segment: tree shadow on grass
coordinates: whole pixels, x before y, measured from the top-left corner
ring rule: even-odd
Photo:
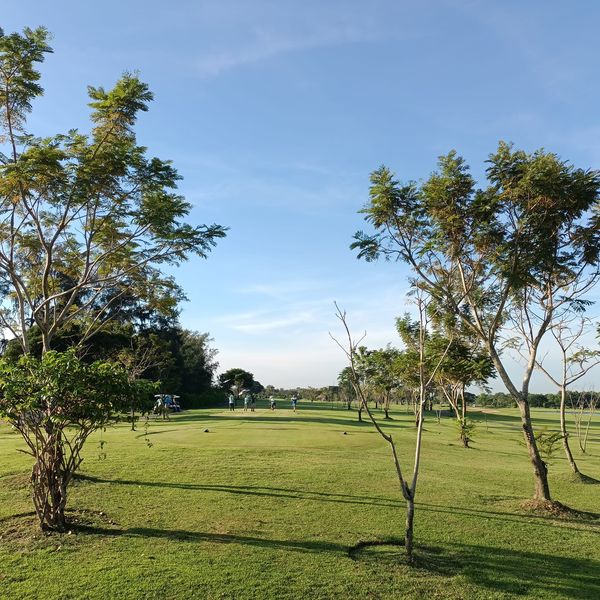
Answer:
[[[490,426],[496,428],[510,428],[521,429],[521,416],[501,413],[490,413],[479,411],[470,411],[469,417],[480,424],[484,424],[487,421]],[[551,413],[556,417],[554,418],[532,414],[532,421],[534,426],[547,425],[559,429],[559,412],[557,408],[555,413]],[[590,431],[600,428],[600,419],[593,419],[590,424]]]
[[[600,562],[591,559],[562,557],[530,552],[519,551],[508,548],[461,544],[438,547],[416,544],[414,551],[414,570],[445,577],[453,577],[460,575],[471,583],[496,594],[525,595],[536,598],[549,596],[595,600],[600,598]],[[403,540],[393,539],[380,539],[369,542],[360,542],[347,551],[353,560],[366,564],[370,563],[379,570],[390,572],[400,564],[407,565]]]
[[[302,489],[249,485],[204,484],[115,479],[106,479],[78,473],[78,479],[95,483],[108,483],[112,484],[155,487],[169,489],[179,489],[203,492],[214,492],[245,496],[266,497],[344,504],[363,505],[397,508],[404,508],[404,502],[401,498],[395,499],[376,496],[322,492]],[[600,521],[597,514],[588,514],[587,518],[561,518],[559,521],[556,517],[537,514],[486,510],[423,503],[417,502],[417,507],[421,510],[453,515],[459,515],[486,520],[498,520],[528,524],[536,521],[550,527],[566,527],[573,529],[572,524],[583,525],[588,530],[600,533]],[[517,496],[513,500],[518,501]]]
[[[169,488],[210,492],[219,492],[237,495],[266,497],[283,498],[349,504],[384,506],[397,508],[404,505],[403,501],[382,497],[332,493],[286,488],[262,486],[184,483],[113,479],[104,479],[79,473],[76,478],[82,481],[88,481],[92,483],[107,483],[121,485],[146,486],[150,487]]]
[[[86,525],[81,525],[74,528],[77,532],[83,534],[96,535],[153,538],[195,543],[200,542],[227,544],[240,544],[273,549],[277,549],[301,552],[347,552],[347,546],[332,542],[317,540],[283,540],[241,535],[181,530],[162,529],[146,527],[135,527],[124,529],[115,529]]]
[[[528,594],[533,597],[541,598],[549,595],[580,599],[600,599],[600,562],[591,559],[562,557],[530,552],[517,551],[509,548],[498,548],[479,545],[453,544],[450,551],[462,566],[462,573],[475,584],[497,592],[519,595]]]
[[[416,546],[415,551],[415,570],[423,571],[445,577],[454,577],[459,574],[474,584],[491,592],[515,595],[527,594],[532,597],[559,596],[583,600],[600,598],[600,562],[583,558],[569,558],[481,545],[451,544],[443,547]],[[288,540],[264,538],[242,535],[137,527],[116,530],[100,527],[82,525],[76,529],[79,534],[136,537],[196,543],[239,544],[253,547],[305,553],[337,553],[349,556],[353,548],[334,542],[323,540]],[[373,562],[379,571],[395,567],[403,563],[398,551],[386,554],[377,553],[372,556],[355,554],[354,560]],[[398,546],[398,540],[390,540],[390,545]],[[384,546],[386,541],[377,541],[377,546]]]
[[[600,516],[594,513],[581,513],[581,518],[575,518],[559,517],[548,515],[530,513],[508,512],[479,509],[473,509],[462,507],[452,507],[427,503],[417,502],[415,504],[418,510],[443,514],[456,515],[487,520],[495,520],[519,523],[524,525],[531,523],[546,525],[550,527],[563,527],[571,530],[575,529],[573,525],[579,525],[587,531],[593,533],[600,534]],[[516,496],[513,499],[517,500]]]
[[[179,430],[175,429],[163,429],[161,430],[154,430],[146,432],[139,433],[134,437],[139,438],[146,437],[152,435],[163,434],[161,433],[175,432]]]

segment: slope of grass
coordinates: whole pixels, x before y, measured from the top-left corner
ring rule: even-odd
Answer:
[[[123,424],[104,432],[106,458],[101,458],[98,435],[88,442],[82,475],[72,487],[69,504],[73,527],[70,534],[44,535],[37,531],[30,504],[27,476],[30,458],[14,450],[24,447],[7,425],[0,426],[0,598],[296,598],[600,598],[600,519],[600,485],[573,483],[561,452],[550,467],[552,491],[556,499],[589,515],[564,519],[522,511],[519,503],[531,495],[533,484],[515,410],[478,413],[474,449],[462,449],[451,419],[428,416],[417,497],[416,526],[417,566],[406,566],[401,546],[370,546],[351,552],[358,542],[402,538],[405,511],[388,448],[368,423],[357,424],[354,411],[302,404],[296,415],[285,407],[272,412],[260,406],[256,413],[198,410],[172,416],[170,421],[151,421],[147,437]],[[411,415],[397,410],[385,426],[397,438],[405,468],[411,467],[414,432]],[[582,472],[600,480],[600,420],[595,419],[586,455],[576,454]],[[557,412],[534,410],[535,423],[557,428]]]

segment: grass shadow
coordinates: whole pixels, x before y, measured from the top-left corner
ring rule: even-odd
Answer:
[[[597,600],[600,596],[600,562],[591,559],[554,556],[540,553],[519,551],[504,547],[492,547],[481,545],[455,544],[439,547],[417,544],[414,549],[413,569],[445,577],[461,576],[471,583],[495,595],[512,596],[527,595],[534,598],[561,597],[582,600]],[[408,565],[403,548],[403,540],[393,539],[382,539],[371,541],[363,541],[348,549],[348,554],[353,560],[365,563],[371,563],[381,570],[392,569],[399,564]]]
[[[256,497],[267,497],[341,504],[366,505],[383,507],[404,508],[404,500],[375,496],[324,492],[302,489],[247,485],[205,484],[116,479],[105,479],[80,473],[77,478],[84,481],[122,485],[143,486],[171,489],[179,489],[203,492],[218,492],[236,495]],[[443,514],[458,515],[485,520],[495,520],[527,524],[533,521],[552,527],[567,527],[571,529],[574,524],[585,526],[588,531],[600,530],[600,518],[594,513],[587,513],[578,518],[558,517],[542,514],[475,509],[417,502],[416,506],[421,510]],[[515,511],[517,510],[517,501],[523,499],[511,497],[515,502]]]
[[[135,436],[137,439],[145,437],[152,435],[155,435],[170,432],[174,432],[179,430],[175,429],[165,429],[163,430],[152,430],[147,432],[139,433]]]
[[[461,575],[464,579],[494,594],[513,595],[528,595],[539,598],[549,596],[571,598],[578,600],[595,600],[600,597],[600,562],[592,559],[555,556],[533,552],[518,551],[507,547],[492,547],[481,545],[449,544],[442,547],[419,545],[415,547],[413,569],[451,578]],[[356,561],[369,562],[381,569],[398,566],[403,560],[402,540],[395,539],[368,541],[363,541],[351,547],[336,542],[321,540],[274,539],[243,535],[143,527],[116,529],[81,524],[75,531],[80,534],[91,535],[137,537],[195,543],[238,544],[260,548],[306,553],[343,553]]]
[[[564,527],[569,529],[573,529],[573,525],[583,525],[587,531],[600,534],[600,516],[595,513],[587,513],[579,512],[577,517],[573,518],[556,516],[531,512],[508,512],[477,509],[473,509],[462,507],[453,507],[428,503],[416,502],[415,504],[418,510],[443,514],[458,515],[473,518],[511,522],[526,524],[537,521],[542,524],[552,527]]]
[[[225,544],[241,544],[266,548],[287,550],[299,552],[347,552],[347,547],[334,542],[312,540],[287,540],[263,538],[251,536],[182,530],[175,530],[144,527],[136,527],[124,529],[115,529],[83,524],[74,528],[77,533],[92,535],[136,537],[153,538],[196,543],[201,542]]]
[[[289,488],[262,486],[183,483],[117,479],[105,479],[80,473],[76,476],[78,480],[93,483],[156,487],[168,489],[172,488],[176,489],[217,492],[239,495],[264,497],[285,498],[297,500],[303,500],[350,504],[378,506],[400,507],[404,505],[403,501],[383,497],[321,492]]]
[[[462,566],[462,574],[474,583],[491,591],[507,594],[521,595],[528,594],[533,597],[541,598],[548,596],[590,600],[600,598],[600,562],[580,557],[573,558],[513,550],[512,548],[502,548],[479,545],[453,544],[450,548],[451,557]]]

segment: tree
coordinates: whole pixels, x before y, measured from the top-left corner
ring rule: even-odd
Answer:
[[[419,405],[421,381],[421,354],[420,343],[425,344],[426,348],[430,345],[431,332],[426,330],[422,331],[419,322],[414,321],[409,313],[396,319],[396,329],[405,348],[398,357],[396,367],[400,379],[404,388],[407,392],[415,414],[415,426],[418,426],[420,409]],[[426,374],[431,369],[431,357],[429,352],[423,352],[423,369]],[[430,389],[425,389],[426,397],[429,398]]]
[[[350,367],[344,367],[338,376],[337,380],[339,385],[340,394],[346,406],[347,410],[351,410],[353,400],[356,398],[356,392],[353,383],[352,372]]]
[[[571,301],[587,284],[590,274],[597,273],[600,248],[600,213],[598,209],[600,174],[595,171],[577,169],[554,154],[540,150],[530,154],[500,142],[497,152],[489,156],[487,172],[488,188],[477,189],[465,163],[454,151],[440,158],[438,171],[420,186],[413,182],[400,184],[389,169],[382,167],[371,174],[370,200],[363,212],[376,231],[372,234],[358,232],[352,245],[363,259],[374,260],[380,256],[403,261],[410,265],[420,286],[432,295],[437,308],[458,319],[480,340],[501,379],[519,408],[523,433],[533,469],[536,499],[550,501],[551,497],[546,468],[536,444],[530,413],[529,388],[540,343],[550,326],[554,312]],[[509,376],[502,353],[502,339],[511,315],[523,300],[537,297],[544,309],[533,325],[532,343],[520,386]]]
[[[598,395],[594,391],[590,392],[571,393],[571,405],[573,410],[575,422],[575,428],[579,447],[582,453],[586,453],[590,425],[598,404]]]
[[[445,358],[442,362],[436,376],[436,382],[454,412],[461,442],[465,448],[469,447],[470,438],[469,434],[475,426],[467,418],[466,388],[471,385],[485,385],[489,379],[494,376],[494,368],[488,354],[480,349],[476,341],[468,338],[461,337],[459,332],[454,332],[455,337],[449,338],[439,332],[432,336],[428,345],[431,356],[440,356],[442,352],[447,352]]]
[[[33,502],[41,527],[64,530],[66,526],[65,512],[68,487],[74,474],[82,462],[81,450],[90,434],[116,420],[120,411],[125,410],[133,403],[143,401],[153,390],[152,384],[142,380],[132,381],[123,367],[104,361],[97,361],[91,364],[83,363],[72,350],[62,353],[48,350],[41,359],[25,354],[17,362],[4,358],[0,359],[0,417],[4,418],[21,434],[34,461],[32,473]]]
[[[167,327],[163,327],[140,331],[142,337],[154,336],[160,340],[165,349],[165,359],[160,367],[149,371],[145,376],[155,379],[160,379],[163,392],[179,394],[184,402],[188,401],[194,402],[198,396],[208,391],[212,385],[215,371],[218,366],[216,359],[219,350],[211,347],[212,338],[209,333],[202,333],[184,329],[177,325]]]
[[[92,128],[88,135],[75,129],[46,138],[36,137],[25,128],[33,100],[43,94],[37,67],[51,50],[46,29],[40,28],[7,35],[0,31],[0,323],[18,341],[25,358],[4,363],[4,414],[22,434],[35,460],[33,479],[34,500],[42,524],[60,528],[64,527],[64,499],[72,474],[80,462],[79,453],[90,432],[109,420],[125,398],[132,399],[137,386],[119,367],[86,365],[70,351],[63,358],[50,351],[72,331],[82,347],[122,315],[134,312],[173,316],[182,292],[174,280],[160,272],[165,265],[175,265],[193,255],[205,257],[226,231],[219,225],[193,226],[185,222],[191,207],[175,190],[179,175],[169,162],[147,156],[146,148],[137,143],[134,128],[138,114],[146,110],[153,97],[147,85],[131,74],[125,74],[111,90],[89,86]],[[40,338],[41,360],[30,355],[32,331]],[[32,398],[25,397],[7,374],[15,377]]]
[[[566,407],[568,396],[568,388],[600,363],[600,351],[587,348],[580,345],[579,341],[590,324],[588,319],[580,315],[565,315],[557,315],[556,321],[550,330],[559,350],[560,360],[560,366],[559,373],[553,373],[550,367],[546,365],[543,359],[536,360],[536,366],[558,389],[560,397],[560,404],[559,408],[561,433],[560,437],[568,461],[571,468],[576,475],[581,475],[570,447],[566,419]],[[524,339],[529,340],[526,329]]]
[[[430,373],[426,373],[426,347],[425,342],[428,330],[427,303],[423,291],[416,290],[416,302],[419,313],[418,332],[419,401],[418,405],[415,450],[412,477],[409,481],[404,474],[393,436],[385,432],[375,418],[368,405],[368,399],[364,391],[361,377],[356,369],[359,344],[362,340],[355,341],[352,336],[347,322],[346,313],[336,305],[337,311],[336,315],[342,324],[345,333],[346,343],[342,344],[335,337],[331,336],[348,358],[353,384],[360,402],[377,431],[390,446],[401,491],[406,503],[407,511],[404,543],[409,563],[413,563],[413,542],[415,499],[420,465],[425,404],[427,400],[427,389],[431,383],[445,355],[440,356],[440,361],[430,369]]]
[[[400,353],[396,348],[389,347],[375,350],[366,351],[360,356],[357,355],[357,370],[362,373],[366,383],[372,388],[373,393],[379,396],[386,419],[392,419],[389,415],[389,410],[392,397],[392,391],[401,385],[398,363],[400,357]]]
[[[364,405],[361,398],[364,398],[367,403],[375,397],[376,400],[374,385],[373,386],[368,369],[367,357],[369,352],[365,346],[357,346],[354,353],[354,368],[348,367],[352,376],[352,381],[355,388],[355,392],[359,400],[358,405],[358,410],[357,414],[359,423],[363,421],[362,416]],[[357,380],[361,387],[360,395],[356,387]],[[377,402],[374,407],[377,408]]]
[[[172,278],[161,275],[160,266],[179,263],[193,254],[205,257],[225,231],[220,225],[191,226],[184,221],[191,207],[175,190],[179,175],[168,161],[147,157],[145,147],[138,145],[133,128],[139,113],[145,111],[153,97],[146,84],[133,75],[125,74],[109,92],[101,87],[88,87],[93,127],[89,136],[76,130],[46,138],[37,138],[26,131],[26,118],[33,100],[43,94],[36,66],[50,50],[45,28],[0,36],[0,136],[8,147],[0,162],[0,287],[5,297],[0,309],[0,323],[20,341],[24,353],[30,352],[26,333],[34,324],[39,331],[44,352],[50,349],[54,338],[68,323],[79,323],[82,344],[116,315],[112,309],[131,296],[141,305],[171,312],[181,294]]]
[[[253,374],[240,368],[232,368],[218,376],[219,385],[224,389],[233,391],[238,400],[244,392],[250,391],[253,393],[257,393],[261,391],[262,387],[258,382],[255,382]]]
[[[213,378],[218,365],[216,358],[218,350],[209,346],[213,340],[208,333],[203,333],[182,329],[181,334],[180,352],[182,359],[182,381],[181,394],[197,394],[210,388],[213,382]]]
[[[123,347],[112,356],[126,371],[130,382],[132,383],[140,379],[151,370],[159,370],[164,367],[172,360],[164,341],[155,335],[135,335],[130,338],[130,347]],[[145,397],[146,403],[140,403],[140,397],[133,397],[130,406],[131,431],[135,431],[136,411],[149,411],[152,405],[153,398]]]

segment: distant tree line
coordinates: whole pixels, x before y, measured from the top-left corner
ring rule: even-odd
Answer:
[[[79,353],[83,362],[90,364],[98,360],[110,360],[122,364],[134,379],[145,379],[158,382],[160,392],[179,395],[184,408],[193,408],[212,403],[217,390],[213,387],[215,372],[218,366],[216,358],[218,351],[211,346],[212,339],[209,334],[186,329],[177,324],[169,324],[157,320],[147,327],[141,327],[130,322],[112,322],[88,339],[81,347]],[[62,352],[75,345],[80,340],[79,329],[75,326],[61,330],[55,337],[52,346],[54,350]],[[16,338],[3,343],[2,354],[5,358],[17,360],[22,355],[21,344]],[[27,334],[31,355],[42,356],[42,341],[38,330],[34,325]]]
[[[510,408],[514,406],[514,401],[508,393],[501,392],[495,393],[481,393],[476,396],[474,402],[477,406],[499,408]],[[560,408],[561,400],[560,394],[556,393],[548,393],[544,394],[538,393],[530,393],[529,400],[532,407],[541,408]],[[570,394],[576,403],[582,397],[591,398],[597,395],[595,392],[587,391],[577,391],[571,390]]]

